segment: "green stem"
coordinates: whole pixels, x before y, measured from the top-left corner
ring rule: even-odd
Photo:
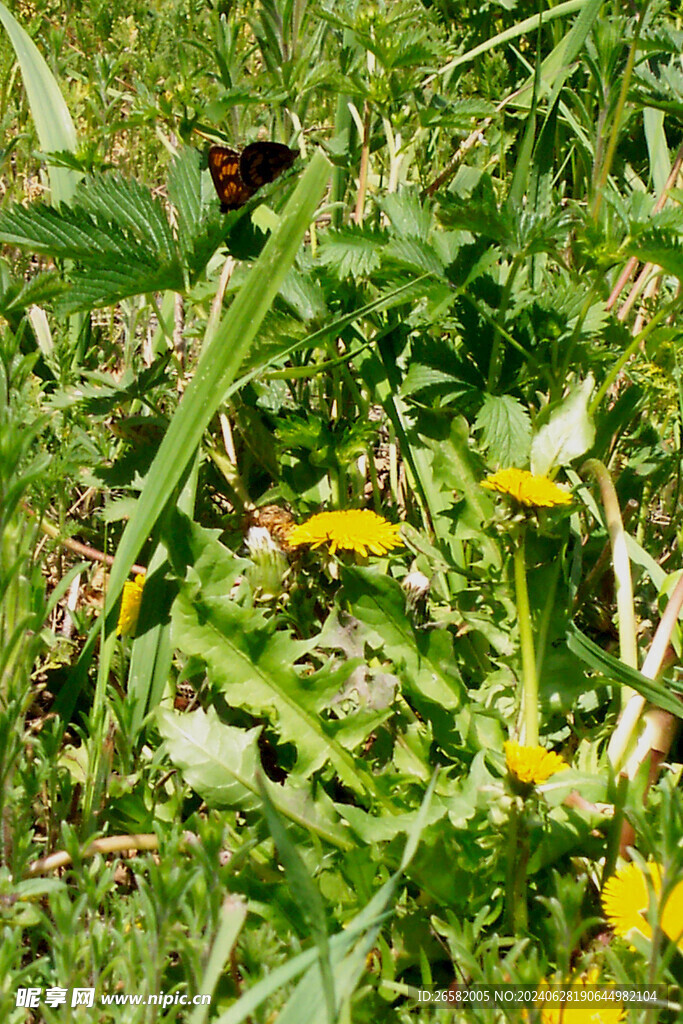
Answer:
[[[526,930],[528,919],[526,889],[527,866],[529,857],[528,836],[524,814],[524,806],[520,812],[519,798],[515,797],[512,803],[508,825],[507,847],[505,913],[506,931],[511,935],[516,935]]]
[[[538,720],[538,686],[531,617],[528,594],[525,559],[525,540],[524,527],[517,536],[514,551],[514,575],[522,661],[523,698],[524,716],[524,744],[531,746],[537,745],[539,737]]]
[[[620,774],[616,782],[616,792],[614,800],[614,815],[609,829],[606,853],[601,882],[601,890],[615,870],[621,842],[623,824],[625,817],[625,806],[628,793],[629,780],[626,775]]]
[[[498,384],[502,360],[501,346],[502,340],[502,329],[513,285],[518,272],[522,265],[522,256],[518,255],[514,259],[509,270],[504,288],[496,321],[489,365],[489,372],[487,386],[487,393],[493,394]]]

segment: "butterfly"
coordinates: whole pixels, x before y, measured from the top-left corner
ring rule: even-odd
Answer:
[[[215,145],[210,147],[208,156],[210,173],[221,203],[221,212],[237,209],[245,204],[258,189],[276,179],[282,172],[290,167],[299,155],[298,151],[290,149],[285,145],[273,142],[256,142],[249,145],[240,153],[227,147]]]

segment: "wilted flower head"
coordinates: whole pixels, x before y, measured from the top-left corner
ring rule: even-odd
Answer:
[[[616,871],[605,884],[602,895],[602,904],[605,915],[617,935],[624,937],[634,928],[648,938],[652,937],[652,929],[648,920],[649,900],[648,881],[644,872],[638,864],[632,862]],[[683,951],[683,877],[670,891],[660,915],[660,928]],[[653,863],[646,866],[652,888],[658,901],[661,897],[662,879],[660,866]]]
[[[506,741],[504,747],[508,770],[515,780],[525,785],[535,785],[545,782],[552,775],[569,767],[559,755],[540,746],[524,746],[512,741]]]
[[[409,599],[417,600],[425,596],[429,592],[430,586],[430,581],[428,577],[420,571],[414,570],[405,575],[401,584]]]
[[[407,610],[419,621],[423,621],[426,616],[427,598],[430,588],[430,581],[426,575],[419,571],[413,570],[402,579],[401,584],[405,594]]]
[[[314,515],[304,523],[294,527],[288,535],[288,543],[293,546],[308,544],[315,549],[327,542],[333,555],[337,550],[353,550],[363,557],[369,553],[381,556],[395,547],[402,546],[403,542],[399,536],[400,525],[391,523],[370,510],[327,511]]]
[[[528,471],[515,468],[506,468],[488,476],[480,485],[485,488],[506,495],[525,507],[548,508],[569,504],[573,501],[570,494],[545,476],[537,476]]]
[[[247,573],[251,585],[255,591],[259,591],[262,597],[268,598],[277,597],[284,590],[284,581],[288,568],[288,562],[283,550],[267,528],[252,526],[246,533],[245,541],[252,564]]]
[[[123,587],[121,603],[116,632],[118,637],[134,634],[137,625],[145,581],[145,574],[136,574],[134,581],[126,581]]]
[[[280,547],[267,528],[253,526],[248,529],[245,539],[245,543],[251,558],[259,558],[264,552],[269,554],[280,549]]]

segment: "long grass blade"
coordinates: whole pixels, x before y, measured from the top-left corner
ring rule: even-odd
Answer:
[[[43,57],[29,36],[4,5],[0,2],[0,21],[6,30],[15,51],[21,70],[31,110],[42,149],[47,152],[60,151],[75,152],[77,145],[76,130],[58,84]],[[81,176],[77,171],[63,167],[49,167],[48,171],[53,204],[68,203]]]

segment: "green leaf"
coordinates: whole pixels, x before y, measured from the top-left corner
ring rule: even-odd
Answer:
[[[211,806],[254,810],[262,805],[256,773],[261,770],[257,743],[260,727],[246,731],[227,725],[220,721],[214,708],[181,714],[159,707],[156,712],[156,721],[170,758],[182,773],[186,782]],[[283,787],[267,781],[270,799],[281,814],[339,848],[346,849],[352,845],[346,830],[338,824],[335,813],[324,794],[318,794],[314,801],[308,787],[298,790],[288,781]]]
[[[21,67],[24,84],[42,150],[46,152],[55,151],[75,151],[77,147],[77,136],[71,117],[58,85],[47,64],[32,40],[10,13],[4,4],[0,3],[0,20],[9,36]],[[50,166],[48,170],[53,204],[69,203],[81,174],[67,168]]]
[[[567,635],[567,645],[571,651],[593,670],[599,672],[607,679],[632,688],[646,698],[650,703],[667,711],[679,718],[683,718],[683,701],[660,682],[647,678],[637,671],[627,666],[600,648],[577,629],[571,623]]]
[[[331,268],[340,279],[351,277],[365,277],[379,268],[381,248],[387,241],[386,234],[356,225],[343,228],[338,231],[330,230],[320,248],[320,261]]]
[[[378,722],[371,716],[349,714],[345,719],[328,723],[321,716],[359,662],[351,659],[335,663],[329,660],[320,670],[311,673],[308,666],[298,667],[298,663],[312,649],[316,640],[298,641],[259,610],[242,606],[228,596],[240,561],[211,534],[177,515],[176,541],[169,540],[169,552],[174,566],[185,559],[188,577],[172,609],[174,642],[181,650],[206,662],[211,682],[222,690],[229,704],[272,719],[284,742],[291,742],[299,752],[295,772],[305,777],[330,760],[345,783],[362,792],[375,789],[370,775],[359,767],[341,741],[360,743]],[[182,540],[187,550],[179,550],[181,523],[188,523]]]
[[[464,688],[455,662],[452,635],[444,630],[417,631],[406,611],[405,595],[398,582],[372,569],[345,567],[342,574],[344,600],[348,602],[354,615],[362,622],[371,628],[376,637],[375,643],[393,663],[406,691],[417,698],[423,697],[443,707],[456,708],[462,703]]]
[[[585,453],[592,446],[595,435],[595,427],[588,410],[590,397],[594,387],[594,379],[589,375],[585,381],[572,387],[566,398],[552,411],[548,420],[538,431],[533,439],[531,447],[531,469],[534,474],[547,475],[553,467],[565,465]]]
[[[417,273],[426,273],[438,276],[443,275],[444,266],[433,247],[428,243],[418,238],[393,238],[383,250],[383,258],[386,262],[409,268]]]
[[[495,464],[499,466],[522,466],[527,464],[531,439],[531,426],[528,413],[517,400],[510,396],[498,396],[486,395],[481,409],[475,423],[475,430],[481,431],[481,444]]]
[[[171,228],[162,205],[149,191],[134,180],[127,180],[116,174],[87,178],[75,191],[71,207],[61,207],[59,211],[44,204],[34,204],[27,209],[18,204],[12,205],[0,215],[0,238],[26,249],[76,261],[77,265],[68,271],[73,285],[57,305],[63,313],[110,304],[132,295],[163,290],[181,290],[184,282],[182,266]]]
[[[220,723],[214,707],[205,712],[201,709],[182,715],[160,707],[156,716],[156,721],[172,761],[181,771],[186,782],[212,807],[235,808],[252,811],[260,805],[256,776],[260,763],[257,741],[261,726],[247,731]]]
[[[191,276],[195,277],[203,271],[225,234],[226,226],[226,217],[219,213],[215,201],[211,206],[208,192],[204,192],[206,175],[202,173],[200,167],[200,153],[192,147],[186,147],[177,154],[170,167],[168,178],[168,194],[178,213],[178,239],[184,262]],[[213,185],[208,185],[211,189],[210,198],[215,199]]]
[[[329,760],[345,783],[362,792],[367,789],[363,774],[356,769],[353,757],[334,739],[320,715],[355,666],[350,661],[333,670],[328,666],[309,675],[295,665],[309,649],[311,643],[296,641],[283,630],[276,630],[260,611],[242,607],[227,597],[193,596],[190,588],[184,587],[175,603],[172,612],[174,642],[185,654],[202,658],[207,664],[210,681],[224,691],[226,699],[231,706],[244,708],[256,715],[266,715],[272,719],[283,741],[294,744],[298,752],[296,772],[307,777]]]
[[[25,283],[12,282],[0,295],[0,312],[7,318],[13,314],[19,314],[33,305],[41,305],[52,300],[60,294],[66,286],[54,270],[38,274]]]
[[[432,225],[432,218],[429,203],[424,203],[415,192],[406,189],[399,193],[395,192],[384,196],[379,203],[380,207],[388,218],[395,232],[401,237],[410,237],[423,242],[427,241]]]

